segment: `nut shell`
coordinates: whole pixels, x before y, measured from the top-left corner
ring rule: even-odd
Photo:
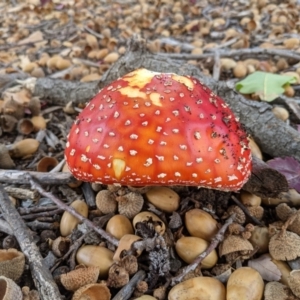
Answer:
[[[116,199],[118,202],[118,212],[123,215],[130,219],[131,219],[137,215],[141,210],[143,206],[144,202],[143,196],[140,194],[135,192],[131,192],[127,194],[122,196],[117,197]]]
[[[48,156],[44,157],[38,162],[37,167],[37,171],[40,172],[48,172],[52,170],[58,164],[58,160],[56,158]]]
[[[97,193],[96,198],[96,205],[99,210],[103,213],[105,214],[114,213],[117,209],[118,203],[115,199],[115,197],[113,193],[111,191],[107,190],[101,190]]]
[[[102,278],[106,278],[110,267],[113,263],[113,252],[106,248],[101,246],[87,245],[82,247],[77,251],[76,255],[76,259],[79,264],[82,264],[89,267],[90,266],[100,267],[100,274],[99,276]]]
[[[115,215],[109,220],[106,227],[106,231],[118,239],[120,239],[126,234],[132,234],[134,233],[132,225],[130,221],[126,216],[122,215]]]
[[[91,267],[81,267],[60,276],[60,280],[65,289],[69,290],[70,291],[75,291],[84,286],[88,284],[96,283],[99,276],[100,271],[99,267],[93,266],[89,266]]]
[[[140,239],[142,238],[136,235],[130,234],[125,234],[119,241],[119,243],[117,248],[114,254],[113,259],[115,261],[121,260],[120,259],[120,255],[123,250],[129,250],[131,247],[132,243],[138,240],[142,240]]]
[[[210,277],[195,277],[182,282],[174,286],[170,291],[168,296],[168,300],[188,300],[197,299],[202,300],[209,299],[214,300],[216,299],[221,300],[225,300],[226,294],[225,288],[223,284],[218,280],[214,278]]]
[[[265,287],[264,294],[264,300],[297,300],[297,299],[292,293],[290,289],[285,285],[279,282],[268,282]]]
[[[36,152],[40,144],[36,139],[28,138],[29,139],[24,139],[13,144],[11,149],[9,151],[11,156],[14,157],[19,158],[27,156],[32,154]]]
[[[212,238],[217,234],[218,230],[218,224],[216,220],[212,218],[210,214],[200,209],[195,209],[189,210],[185,215],[185,224],[187,229],[191,236],[198,237],[203,239],[207,241],[211,241]]]
[[[23,273],[25,265],[25,257],[23,253],[13,248],[11,248],[7,250],[3,249],[0,250],[0,274],[15,281],[19,279]]]
[[[160,234],[163,235],[166,229],[166,227],[164,223],[158,216],[151,212],[145,211],[143,211],[136,215],[133,220],[133,224],[134,228],[138,222],[147,222],[151,220],[154,221],[155,225],[155,231]]]
[[[197,257],[198,256],[206,250],[209,245],[209,243],[203,239],[196,237],[181,237],[176,243],[175,248],[177,253],[182,260],[189,264],[193,262]],[[202,261],[201,266],[204,269],[208,269],[213,267],[217,262],[218,258],[217,254],[215,250],[214,250]]]
[[[254,247],[258,248],[258,253],[264,253],[268,252],[269,241],[270,239],[267,227],[263,227],[255,226],[253,231],[251,233],[251,238],[250,236],[249,241]]]
[[[177,210],[179,206],[180,198],[178,194],[173,190],[167,187],[154,187],[147,191],[145,195],[148,201],[156,207],[161,210],[170,213]]]
[[[219,252],[220,256],[227,255],[235,252],[244,251],[253,251],[253,247],[251,243],[246,239],[242,238],[241,236],[235,235],[228,235],[220,245],[219,248]]]
[[[60,231],[62,236],[66,236],[70,234],[76,227],[80,222],[81,221],[74,216],[69,213],[70,212],[65,211],[62,217],[60,224]],[[73,201],[70,206],[74,208],[78,213],[85,217],[89,216],[88,215],[88,208],[87,204],[84,201],[78,200]]]
[[[288,279],[289,286],[295,296],[300,297],[300,270],[293,270],[292,272],[291,270],[290,276],[286,279]]]
[[[248,267],[241,267],[233,272],[229,278],[227,284],[226,296],[226,300],[261,300],[263,295],[264,289],[264,282],[261,276],[257,271],[252,268]]]

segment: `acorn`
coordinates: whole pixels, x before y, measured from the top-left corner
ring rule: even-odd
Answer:
[[[243,204],[248,207],[249,206],[259,206],[261,203],[261,197],[260,197],[256,195],[243,190],[242,190],[240,194],[240,199]]]
[[[3,249],[0,249],[0,274],[15,281],[19,279],[23,273],[25,266],[25,257],[23,253],[19,251],[14,248],[11,248],[7,250]]]
[[[104,247],[100,246],[88,245],[84,245],[86,246],[82,246],[77,252],[76,255],[76,259],[79,264],[82,264],[86,266],[95,266],[100,268],[100,275],[99,273],[100,278],[107,278],[108,273],[109,269],[113,263],[113,252],[110,250]]]
[[[151,188],[147,191],[145,195],[148,201],[160,210],[171,213],[177,210],[179,206],[180,198],[178,194],[173,190],[167,187],[155,187]]]
[[[119,261],[120,259],[120,255],[123,250],[130,250],[131,247],[134,242],[138,240],[141,240],[141,237],[138,236],[133,234],[124,234],[119,241],[118,247],[117,248],[114,254],[113,259],[115,261]],[[137,255],[140,255],[142,253],[137,253]]]
[[[132,234],[134,233],[132,225],[130,221],[126,216],[122,215],[114,215],[108,222],[106,226],[106,231],[118,239],[120,239],[126,234]]]
[[[85,299],[90,300],[110,300],[111,298],[111,294],[109,288],[103,283],[92,283],[94,284],[89,284],[82,287],[75,292],[72,298],[72,300],[81,300]]]
[[[76,227],[80,222],[81,221],[71,214],[69,212],[65,211],[61,219],[60,226],[60,231],[62,236],[68,236]],[[79,200],[74,200],[69,206],[73,208],[81,215],[86,218],[88,215],[88,208],[87,204],[83,201]]]
[[[237,300],[235,299],[244,300],[261,300],[263,295],[264,289],[264,282],[261,276],[255,269],[248,267],[242,267],[235,270],[230,276],[227,283],[226,296],[226,300]]]
[[[176,251],[180,258],[186,262],[186,263],[190,264],[202,253],[206,250],[209,245],[209,243],[203,239],[202,238],[194,237],[181,237],[181,238],[177,240],[175,247]],[[217,254],[215,250],[213,250],[201,263],[201,267],[204,269],[208,269],[213,267],[217,262],[218,258]]]
[[[31,118],[31,121],[34,127],[34,131],[36,131],[40,130],[45,129],[47,124],[46,121],[43,116],[39,115],[37,116],[35,116]]]
[[[187,229],[191,236],[198,237],[203,239],[207,241],[211,241],[212,238],[217,234],[218,230],[218,224],[216,220],[212,218],[212,216],[208,213],[203,210],[199,209],[195,209],[189,210],[185,215],[185,224]]]
[[[19,141],[13,144],[9,151],[11,157],[21,158],[32,154],[36,152],[40,144],[36,139],[28,138]]]
[[[224,285],[218,280],[212,277],[196,277],[184,281],[174,286],[170,291],[168,296],[168,300],[181,300],[202,299],[212,299],[225,300],[226,296],[226,291]]]

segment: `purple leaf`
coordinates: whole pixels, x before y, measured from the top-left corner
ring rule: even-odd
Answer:
[[[300,162],[293,158],[294,157],[289,157],[281,158],[279,157],[268,161],[267,164],[272,168],[278,171],[283,174],[286,178],[288,182],[290,187],[293,188],[299,192],[300,192]]]

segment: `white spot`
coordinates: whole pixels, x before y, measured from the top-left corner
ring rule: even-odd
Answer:
[[[179,115],[179,111],[178,110],[175,110],[171,112],[175,115],[173,116],[178,116]]]
[[[194,134],[195,139],[198,140],[201,138],[201,135],[199,131],[195,131]]]
[[[140,115],[140,117],[144,117],[145,115],[146,114],[142,113],[138,115]]]
[[[198,176],[196,173],[192,173],[192,177],[195,178]]]
[[[104,130],[103,129],[99,127],[99,129],[98,127],[96,131],[100,133]]]
[[[78,129],[80,128],[76,128],[75,133],[78,134],[80,130]]]
[[[187,162],[186,164],[187,166],[191,166],[192,164],[192,162]]]
[[[106,158],[106,157],[99,155],[96,157],[102,160],[105,160]]]
[[[103,110],[104,109],[104,105],[102,104],[100,104],[99,109],[99,110]]]
[[[167,176],[167,174],[163,173],[161,173],[156,176],[159,178],[163,178]]]
[[[211,118],[214,120],[216,120],[216,115],[213,115],[212,113]]]
[[[114,114],[114,118],[118,118],[120,114],[120,113],[116,111]]]
[[[203,161],[204,160],[200,157],[198,157],[197,159],[196,157],[196,162],[199,163]]]
[[[215,159],[214,162],[218,164],[219,162],[220,164],[220,159]]]
[[[113,87],[114,86],[111,86],[107,87],[107,90],[111,90]]]
[[[66,144],[67,149],[70,145],[69,140]]]
[[[174,97],[170,97],[170,99],[169,99],[171,102],[175,100],[175,98]]]
[[[148,102],[143,103],[146,105],[144,106],[150,107],[152,105],[150,104],[152,103]]]
[[[132,134],[131,133],[130,138],[135,140],[138,139],[138,135],[134,134]]]
[[[115,135],[115,133],[113,132],[109,132],[108,135],[114,137]]]
[[[160,115],[160,110],[156,110],[155,113],[155,115]]]
[[[103,147],[107,149],[108,147],[109,149],[109,145],[108,144],[104,144]]]
[[[179,95],[182,99],[184,97],[184,93],[179,93]]]
[[[187,150],[187,146],[185,145],[179,145],[180,149],[185,150]]]
[[[212,147],[208,147],[208,152],[212,152],[213,150],[213,148]]]
[[[76,151],[77,150],[73,149],[70,151],[70,155],[73,156],[74,156],[74,155]]]
[[[208,169],[203,173],[207,174],[211,172],[211,171],[212,170]]]
[[[142,179],[140,178],[135,178],[136,181],[140,181]]]
[[[158,126],[156,129],[157,132],[161,132],[162,128],[163,127]]]
[[[216,177],[218,178],[214,178],[215,183],[222,181],[222,178],[220,177]]]
[[[229,175],[227,176],[229,181],[232,181],[238,179],[238,177],[237,176],[233,174],[234,175]]]
[[[122,146],[119,146],[117,150],[122,152],[124,149]]]
[[[152,158],[147,158],[146,160],[146,164],[145,162],[144,166],[149,167],[152,163],[153,162]]]
[[[132,169],[130,167],[126,166],[125,171],[130,171]]]
[[[99,165],[97,164],[93,164],[93,167],[98,170],[101,169]]]
[[[154,142],[154,140],[150,139],[148,140],[148,144],[152,145]]]
[[[164,156],[160,156],[156,155],[154,156],[160,161],[164,161]]]
[[[172,129],[172,132],[175,133],[179,133],[179,129]]]
[[[161,140],[160,145],[164,145],[163,146],[168,144],[164,141],[162,141]]]
[[[166,118],[165,122],[168,122],[172,120],[168,117],[169,118]]]
[[[179,157],[175,155],[173,157],[174,160],[179,160]]]
[[[239,163],[238,162],[237,170],[241,171],[243,169],[243,165]]]
[[[123,102],[123,105],[127,106],[129,103],[127,102]]]
[[[142,121],[142,126],[147,126],[148,125],[148,121],[144,121],[143,123]]]
[[[173,174],[177,177],[180,177],[181,176],[180,172],[175,172],[175,174]]]
[[[91,118],[87,118],[86,121],[88,123],[92,122],[91,121]]]
[[[87,162],[88,161],[88,157],[84,154],[82,154],[81,157],[81,161],[83,162]]]
[[[202,119],[204,118],[204,114],[200,113],[202,114],[199,114],[199,118]]]
[[[131,124],[131,121],[130,120],[126,120],[124,124],[126,126],[127,126]]]
[[[204,102],[200,99],[199,98],[196,102],[196,104],[202,104]]]
[[[135,150],[131,150],[129,151],[130,155],[135,156],[137,153],[137,151]]]
[[[139,108],[139,104],[137,103],[132,107],[135,109]]]
[[[95,138],[91,140],[95,143],[98,143],[100,141],[96,138]]]
[[[107,166],[109,169],[111,167],[111,163],[108,163]]]

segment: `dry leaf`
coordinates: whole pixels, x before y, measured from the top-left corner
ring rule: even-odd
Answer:
[[[264,280],[269,281],[279,281],[281,278],[281,273],[279,269],[277,267],[271,260],[271,258],[269,254],[264,254],[259,257],[260,258],[249,260],[248,262],[248,266],[258,271]]]

